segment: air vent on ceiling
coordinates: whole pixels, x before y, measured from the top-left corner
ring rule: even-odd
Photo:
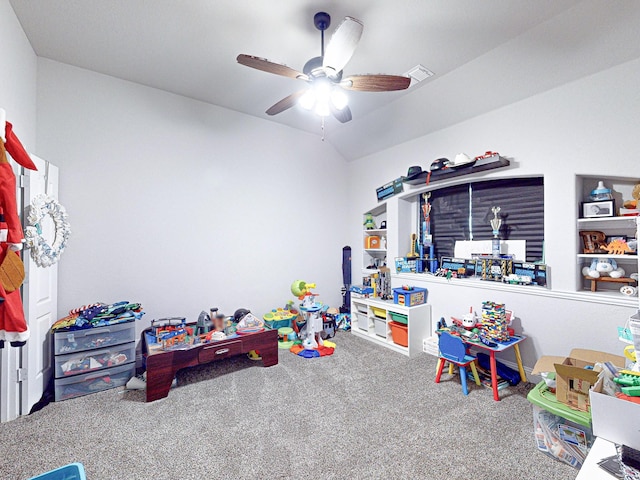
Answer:
[[[411,82],[410,87],[411,87],[420,82],[421,82],[434,75],[434,73],[422,65],[420,64],[406,72],[405,75],[411,78]]]

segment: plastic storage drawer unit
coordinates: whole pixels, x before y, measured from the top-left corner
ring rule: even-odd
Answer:
[[[534,436],[536,445],[539,450],[550,456],[579,469],[582,465],[594,440],[591,424],[591,417],[590,413],[574,410],[557,400],[555,394],[550,391],[543,380],[529,392],[527,398],[533,405]]]
[[[55,384],[55,401],[64,400],[122,386],[126,384],[129,379],[135,375],[135,362],[105,370],[72,376],[68,378],[56,379]]]
[[[107,349],[79,352],[55,357],[55,374],[56,378],[60,378],[104,369],[128,363],[135,361],[135,343],[129,343],[123,345],[117,346]]]
[[[70,331],[59,331],[54,333],[54,355],[67,354],[73,352],[96,349],[135,341],[135,321],[134,321],[109,326]]]

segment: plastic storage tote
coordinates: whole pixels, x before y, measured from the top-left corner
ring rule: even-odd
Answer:
[[[550,391],[543,380],[529,392],[527,398],[533,405],[534,436],[536,445],[539,450],[550,456],[579,469],[582,465],[594,440],[591,424],[591,417],[590,413],[572,409],[557,400],[555,394]]]
[[[80,463],[74,463],[67,465],[31,478],[28,480],[86,480],[85,471],[83,465]]]

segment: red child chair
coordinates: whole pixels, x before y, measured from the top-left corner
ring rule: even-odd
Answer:
[[[442,332],[439,337],[439,357],[435,382],[440,384],[440,378],[446,362],[450,362],[451,367],[456,364],[459,368],[462,387],[464,395],[468,395],[466,366],[470,366],[475,382],[479,386],[481,385],[475,365],[476,357],[466,353],[466,346],[460,337],[454,336],[447,332]]]

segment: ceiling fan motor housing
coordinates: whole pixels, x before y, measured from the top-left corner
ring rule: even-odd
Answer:
[[[314,15],[314,24],[317,29],[321,31],[325,31],[330,25],[331,18],[329,14],[325,12],[319,12]]]

